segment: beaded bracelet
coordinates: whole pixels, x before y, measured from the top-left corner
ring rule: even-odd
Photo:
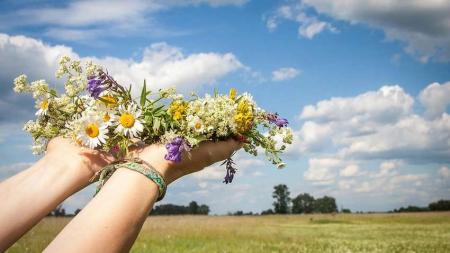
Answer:
[[[97,187],[96,192],[94,196],[98,193],[103,186],[116,170],[120,168],[126,168],[138,172],[142,174],[155,183],[158,187],[159,193],[157,201],[159,201],[163,199],[165,195],[167,187],[163,177],[160,174],[154,167],[142,160],[137,158],[131,159],[126,159],[114,162],[104,167],[93,176],[90,181],[92,182],[98,179],[99,183]]]

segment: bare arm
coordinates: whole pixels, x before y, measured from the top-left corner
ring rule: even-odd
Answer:
[[[71,221],[47,248],[45,252],[121,252],[128,251],[133,244],[158,195],[158,190],[156,184],[137,172],[126,169],[118,169],[94,199]],[[199,170],[215,162],[226,159],[235,150],[239,149],[241,145],[235,141],[231,140],[217,143],[204,143],[197,149],[191,152],[190,156],[184,154],[182,162],[178,163],[169,162],[164,159],[165,149],[162,145],[152,145],[137,151],[133,154],[153,165],[163,176],[168,184],[185,175]]]
[[[81,150],[67,140],[59,138],[50,143],[48,153],[41,159],[28,169],[6,180],[0,184],[0,198],[2,201],[2,207],[0,210],[0,252],[5,251],[9,247],[65,199],[89,184],[89,180],[95,171],[107,163],[98,156],[92,153],[86,154],[82,154]]]

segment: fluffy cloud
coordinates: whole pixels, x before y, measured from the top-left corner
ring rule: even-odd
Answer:
[[[80,0],[76,1],[72,1],[57,7],[50,6],[38,7],[30,7],[27,5],[11,13],[6,13],[0,16],[0,28],[6,29],[10,29],[14,27],[38,27],[45,36],[63,40],[79,42],[98,42],[100,38],[114,37],[137,36],[144,34],[149,34],[153,36],[172,36],[181,35],[185,33],[180,31],[172,31],[165,28],[155,20],[154,14],[176,7],[180,7],[202,5],[208,5],[214,7],[227,6],[225,5],[239,6],[243,5],[249,0],[190,0],[186,1],[176,0],[153,0],[149,1],[141,0],[131,0],[127,1],[113,0],[103,0],[95,1]]]
[[[275,81],[283,81],[288,80],[294,78],[300,74],[300,71],[297,69],[290,67],[286,68],[281,68],[273,71],[272,74],[272,80]]]
[[[225,75],[245,67],[232,53],[221,54],[217,53],[200,53],[184,55],[181,49],[169,45],[165,43],[155,43],[144,49],[141,59],[139,60],[110,57],[99,58],[93,57],[81,57],[82,60],[92,60],[105,66],[117,81],[125,85],[134,84],[137,89],[145,78],[153,89],[170,86],[175,86],[181,91],[187,91],[208,84],[212,84]],[[52,46],[35,39],[23,36],[10,36],[6,34],[0,34],[0,62],[2,69],[0,76],[1,87],[0,115],[9,115],[3,112],[12,111],[17,112],[16,118],[31,116],[32,100],[12,93],[12,79],[23,72],[31,79],[45,79],[52,83],[58,83],[54,76],[59,58],[63,55],[69,55],[75,58],[81,58],[69,47],[60,45]]]
[[[299,36],[306,38],[311,39],[320,33],[326,30],[334,33],[339,32],[334,26],[327,22],[320,20],[316,17],[312,16],[306,14],[305,9],[302,4],[292,4],[290,5],[284,5],[280,7],[271,15],[266,19],[266,25],[269,31],[274,31],[277,27],[283,20],[287,20],[295,22],[299,24],[298,32]]]
[[[244,154],[242,150],[234,156],[233,159],[235,161],[238,171],[236,175],[241,176],[247,173],[247,171],[254,176],[258,176],[262,174],[257,170],[267,164],[259,158],[254,158],[247,154]],[[220,166],[221,162],[220,162],[206,168],[199,172],[192,175],[192,177],[200,181],[200,183],[204,183],[206,181],[218,181],[224,178],[226,170],[224,165]]]
[[[308,169],[304,173],[304,178],[309,181],[311,181],[316,185],[327,185],[331,184],[335,182],[335,178],[337,174],[336,168],[342,166],[342,161],[338,159],[332,158],[310,158],[309,161],[309,165]]]
[[[323,152],[327,150],[338,154],[344,157],[351,157],[357,159],[404,159],[408,161],[423,162],[431,162],[435,161],[444,162],[449,161],[448,154],[450,150],[450,116],[440,108],[440,116],[433,119],[428,119],[421,115],[416,114],[413,110],[415,99],[398,86],[385,86],[376,91],[371,91],[351,98],[333,98],[319,102],[315,105],[304,106],[300,116],[305,122],[301,130],[297,133],[298,139],[296,147],[300,152]],[[441,98],[441,92],[426,92],[438,85],[432,84],[425,88],[421,94],[426,94],[426,101],[443,104],[448,103],[449,97]],[[435,104],[425,103],[425,108],[434,108]]]
[[[391,40],[397,40],[406,43],[405,50],[409,53],[418,57],[421,61],[425,62],[432,58],[439,61],[450,61],[450,1],[446,1],[434,0],[430,1],[414,0],[408,1],[386,0],[372,0],[368,1],[352,0],[337,0],[333,1],[323,0],[302,0],[302,5],[312,7],[320,13],[328,15],[336,19],[350,22],[352,24],[362,23],[377,28],[382,29],[385,33],[387,38]]]
[[[437,118],[441,116],[446,110],[446,109],[450,103],[450,82],[444,83],[446,84],[433,83],[420,92],[419,97],[421,103],[425,106],[426,110],[425,115],[431,118]]]
[[[450,179],[450,169],[446,166],[442,166],[439,170],[438,172],[441,177],[445,179]]]
[[[340,172],[340,176],[345,177],[352,177],[357,175],[359,171],[359,166],[355,164],[351,164],[349,165],[348,165],[343,169]]]
[[[336,193],[381,194],[379,193],[397,194],[399,198],[413,194],[422,194],[424,200],[434,194],[441,196],[448,186],[443,183],[450,173],[447,165],[450,161],[450,116],[446,110],[450,97],[444,95],[448,84],[433,83],[423,89],[417,99],[420,103],[415,105],[416,99],[397,85],[381,87],[378,91],[371,91],[352,97],[331,98],[303,108],[300,114],[303,125],[298,131],[294,131],[294,144],[287,150],[290,153],[309,157],[309,166],[302,176],[313,185],[320,186],[321,191],[337,189]],[[419,173],[411,173],[410,166],[417,166],[432,169],[437,165],[442,167],[438,170],[439,184],[433,184],[433,180],[436,176],[435,172]],[[406,190],[405,185],[414,185],[415,189]],[[422,113],[417,113],[413,108],[419,108]]]
[[[327,121],[347,121],[351,119],[356,122],[390,122],[395,121],[401,117],[410,113],[415,100],[399,86],[383,86],[377,91],[370,91],[355,97],[345,98],[332,98],[328,100],[319,101],[316,105],[309,105],[303,108],[301,114],[301,118],[307,120],[312,120],[320,122]]]

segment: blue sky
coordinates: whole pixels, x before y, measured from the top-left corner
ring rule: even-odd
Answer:
[[[410,204],[421,205],[450,196],[450,119],[448,108],[450,101],[450,1],[424,3],[418,0],[408,2],[391,0],[375,1],[336,1],[314,0],[292,1],[240,0],[134,1],[115,1],[1,1],[0,6],[0,89],[0,112],[7,116],[0,116],[0,177],[5,178],[24,168],[37,159],[29,152],[30,138],[19,129],[25,121],[33,117],[34,108],[31,99],[13,94],[11,84],[14,77],[23,72],[33,79],[45,78],[56,85],[60,85],[53,75],[58,57],[67,54],[83,59],[92,59],[106,66],[119,81],[139,85],[145,77],[156,88],[175,84],[183,93],[194,89],[200,93],[212,93],[214,87],[225,93],[231,87],[252,93],[262,108],[278,112],[289,119],[295,132],[296,140],[285,156],[289,166],[283,170],[274,169],[263,157],[253,158],[241,152],[236,159],[242,167],[233,185],[224,185],[220,182],[224,170],[215,165],[198,174],[187,177],[173,184],[164,202],[186,204],[192,200],[210,205],[214,213],[240,210],[257,212],[271,207],[271,192],[275,184],[284,183],[290,187],[292,197],[304,191],[318,197],[328,194],[336,197],[339,205],[356,210],[387,210]],[[71,210],[87,203],[92,193],[92,187],[67,200],[64,205]]]

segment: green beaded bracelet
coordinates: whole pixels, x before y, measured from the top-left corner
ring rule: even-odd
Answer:
[[[154,167],[144,161],[140,159],[134,158],[134,159],[118,161],[106,166],[99,171],[95,174],[91,181],[96,181],[94,180],[98,178],[99,183],[96,190],[96,195],[102,187],[117,169],[122,168],[126,168],[138,172],[142,174],[155,183],[158,187],[159,193],[157,201],[159,201],[163,199],[165,195],[167,187],[163,177],[160,174]]]

